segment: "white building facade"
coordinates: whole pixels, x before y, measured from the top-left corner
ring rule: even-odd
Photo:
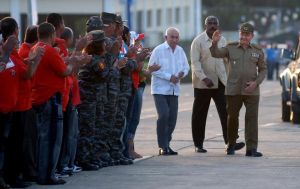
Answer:
[[[180,31],[181,40],[191,40],[202,31],[201,14],[202,4],[202,0],[132,0],[131,13],[131,20],[132,30],[145,33],[145,44],[151,47],[155,46],[164,40],[164,33],[167,28],[171,26],[178,28]],[[33,0],[36,1],[37,14],[47,14],[52,12],[56,12],[61,14],[80,15],[98,15],[103,11],[116,13],[120,13],[124,19],[127,19],[126,10],[126,6],[127,0],[51,0]],[[28,5],[31,0],[0,0],[0,14],[9,14],[18,20],[16,12],[23,14],[28,14]]]

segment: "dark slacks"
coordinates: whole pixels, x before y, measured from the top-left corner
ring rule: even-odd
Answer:
[[[257,95],[236,95],[232,96],[226,96],[227,101],[228,121],[228,141],[229,145],[234,145],[236,142],[239,125],[239,113],[242,106],[244,104],[246,108],[245,119],[245,136],[246,146],[247,150],[257,149],[258,137],[258,116],[259,96]]]
[[[172,140],[172,134],[175,128],[177,120],[178,108],[178,96],[172,95],[164,95],[154,94],[154,99],[157,112],[158,116],[157,125],[157,136],[158,144],[159,148],[168,148],[171,140]]]
[[[15,112],[13,113],[12,122],[8,138],[7,146],[5,152],[4,176],[7,183],[11,184],[17,182],[17,180],[20,180],[20,177],[23,171],[23,168],[25,164],[24,159],[23,149],[24,133],[25,125],[27,121],[29,110],[27,111],[23,111]]]
[[[3,185],[4,181],[3,179],[4,167],[5,150],[6,150],[9,133],[11,125],[12,117],[12,113],[0,113],[0,185]]]
[[[221,124],[222,128],[223,136],[225,144],[227,144],[227,119],[226,102],[226,98],[224,94],[225,90],[225,86],[219,81],[219,87],[216,89],[199,89],[195,88],[194,91],[194,101],[192,115],[192,133],[194,144],[197,147],[202,148],[205,137],[205,131],[207,116],[211,99],[213,99],[215,103],[217,109]]]

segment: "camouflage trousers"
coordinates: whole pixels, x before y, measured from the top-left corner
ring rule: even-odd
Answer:
[[[126,78],[122,77],[120,81],[120,90],[117,104],[117,108],[116,119],[113,127],[111,133],[112,139],[110,144],[111,148],[111,156],[114,158],[119,158],[124,155],[123,154],[122,152],[124,148],[122,137],[122,133],[123,133],[126,121],[126,116],[129,98],[131,96],[132,90],[132,81],[130,77]]]
[[[107,91],[108,97],[107,102],[104,107],[105,116],[104,117],[105,125],[106,129],[103,134],[105,134],[106,138],[105,140],[109,146],[111,151],[113,146],[111,145],[114,137],[112,134],[112,130],[113,130],[116,119],[117,110],[118,108],[117,104],[119,96],[120,89],[120,85],[119,78],[110,78],[109,82],[108,83]]]
[[[104,112],[104,104],[106,104],[107,99],[105,90],[103,89],[107,87],[99,87],[99,83],[97,86],[86,85],[81,83],[80,87],[81,103],[79,106],[79,135],[77,153],[77,159],[79,163],[89,163],[94,161],[98,161],[102,155],[108,153],[109,148],[104,139],[103,131],[105,127],[104,118],[105,113]]]

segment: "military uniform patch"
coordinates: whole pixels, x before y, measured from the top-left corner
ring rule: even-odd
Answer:
[[[257,53],[251,53],[251,56],[257,58],[259,58],[259,54]]]

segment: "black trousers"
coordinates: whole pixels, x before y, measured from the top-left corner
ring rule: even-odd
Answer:
[[[216,89],[200,89],[194,88],[194,99],[192,117],[192,133],[194,144],[197,147],[202,148],[205,137],[205,131],[207,116],[211,99],[211,98],[214,100],[219,116],[222,128],[223,136],[225,144],[227,144],[227,119],[226,102],[225,91],[225,87],[219,80],[219,87]]]
[[[28,111],[23,111],[21,112],[14,112],[12,115],[12,123],[10,129],[10,131],[8,137],[6,149],[5,148],[4,175],[5,181],[10,184],[11,184],[19,180],[22,172],[24,160],[23,162],[23,145],[24,127],[26,122],[27,114]]]

